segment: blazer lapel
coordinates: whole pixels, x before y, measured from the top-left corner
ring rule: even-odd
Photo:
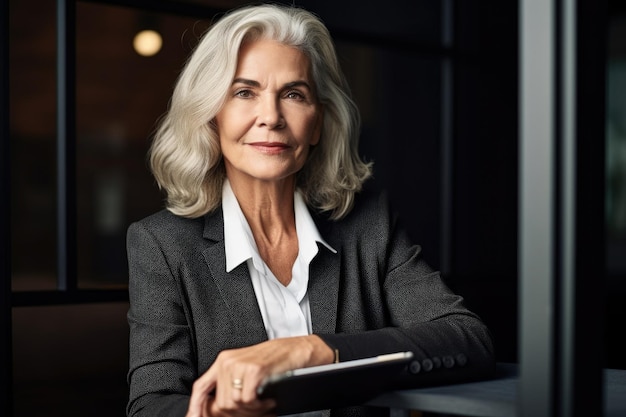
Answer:
[[[253,344],[268,340],[267,335],[246,264],[241,264],[228,274],[226,268],[222,210],[221,209],[206,217],[204,237],[213,243],[202,252],[208,265],[214,282],[228,310],[229,316],[232,324],[242,339],[242,344]]]
[[[339,242],[333,242],[331,230],[332,228],[330,221],[321,218],[313,213],[311,214],[322,236],[338,253],[333,253],[325,246],[318,243],[319,251],[317,255],[310,264],[308,291],[312,320],[313,333],[327,334],[335,333],[336,329],[339,285],[341,273],[340,269],[341,249]]]

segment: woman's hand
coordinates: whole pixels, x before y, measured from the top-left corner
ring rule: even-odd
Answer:
[[[261,400],[257,398],[256,390],[266,376],[294,369],[332,363],[334,358],[333,350],[316,335],[303,336],[275,339],[248,347],[222,351],[213,364],[194,384],[186,417],[249,417],[267,415],[272,415],[272,409],[276,406],[273,399]]]

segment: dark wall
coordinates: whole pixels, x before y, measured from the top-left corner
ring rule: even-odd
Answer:
[[[464,296],[471,307],[480,314],[490,327],[496,340],[498,361],[516,361],[517,321],[517,91],[517,2],[484,1],[478,2],[452,1],[452,41],[449,46],[442,42],[446,16],[445,1],[416,2],[395,0],[385,2],[384,7],[373,2],[346,1],[338,2],[301,1],[297,2],[319,14],[331,29],[338,43],[341,58],[358,103],[364,115],[361,149],[366,158],[375,162],[375,181],[388,191],[415,242],[423,246],[425,257],[432,265],[443,270],[450,286]],[[452,118],[447,128],[452,129],[451,158],[451,212],[445,212],[442,164],[445,158],[442,142],[444,132],[442,106],[444,94],[443,64],[447,59],[452,65]],[[370,56],[366,66],[347,51],[364,47]],[[449,225],[448,247],[443,246],[446,221]]]
[[[456,73],[455,132],[455,170],[453,262],[453,283],[490,327],[496,340],[497,356],[500,361],[516,361],[517,341],[517,270],[518,120],[518,7],[517,2],[482,1],[478,2],[458,1],[456,18],[459,65]]]

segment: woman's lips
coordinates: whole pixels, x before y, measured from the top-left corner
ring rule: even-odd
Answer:
[[[279,142],[254,142],[249,145],[253,147],[261,152],[269,154],[277,154],[289,149],[289,145]]]

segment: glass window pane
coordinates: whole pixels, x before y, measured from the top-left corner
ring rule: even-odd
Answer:
[[[12,0],[10,4],[9,55],[10,108],[11,166],[11,239],[12,261],[12,287],[13,291],[30,290],[56,289],[56,86],[56,32],[55,13],[55,2],[40,2],[37,13],[32,13],[32,2]]]
[[[626,359],[623,354],[626,344],[622,335],[623,323],[626,313],[624,298],[626,294],[626,12],[623,8],[614,9],[609,28],[607,73],[606,140],[606,196],[607,264],[608,282],[606,319],[607,349],[607,367],[626,369]]]
[[[609,240],[608,251],[608,268],[610,273],[626,275],[626,41],[624,41],[626,34],[626,16],[618,15],[613,18],[610,25],[609,52],[607,84],[607,139],[606,158],[607,186],[606,207],[608,236]]]
[[[78,259],[79,287],[86,288],[126,285],[127,279],[125,232],[130,223],[156,211],[163,206],[163,199],[148,169],[146,155],[156,122],[165,111],[176,79],[182,66],[201,33],[207,28],[208,22],[201,22],[196,19],[144,12],[139,10],[92,3],[78,2],[77,7],[77,149]],[[161,34],[162,45],[154,55],[142,56],[132,47],[135,34],[147,28]]]

